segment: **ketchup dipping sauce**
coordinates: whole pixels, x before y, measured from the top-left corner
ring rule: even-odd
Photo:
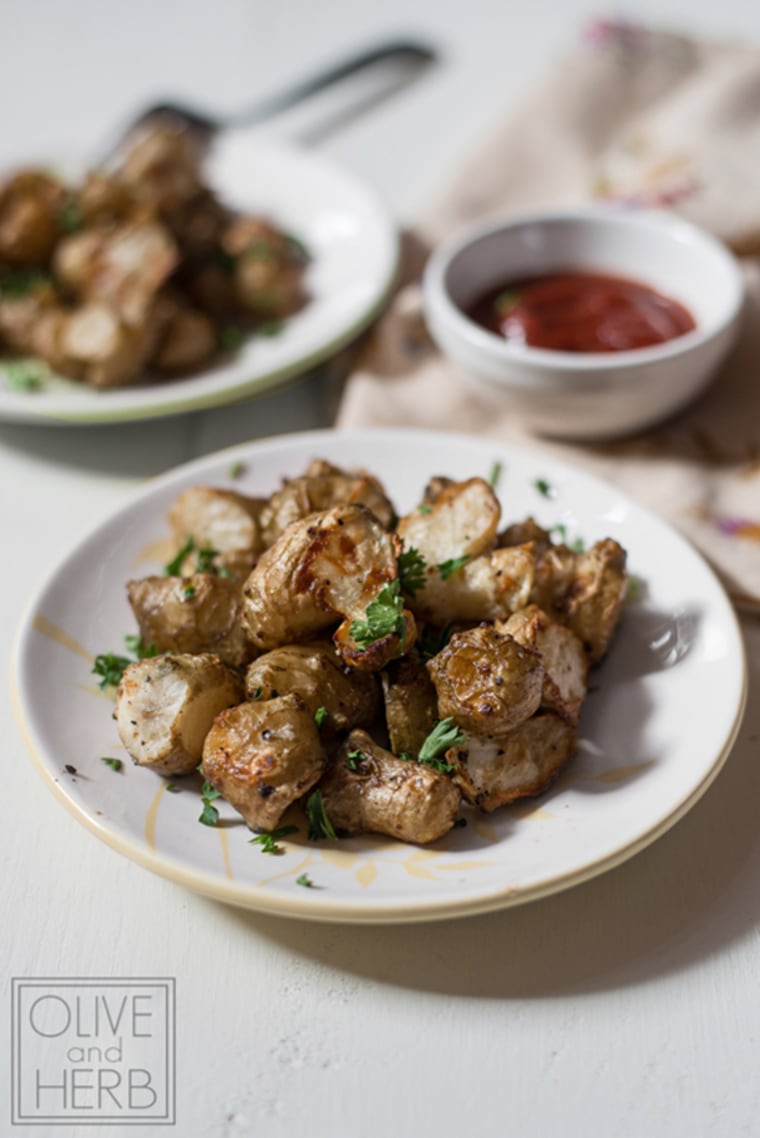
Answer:
[[[577,353],[601,353],[632,350],[663,343],[695,329],[697,325],[690,312],[678,302],[635,280],[589,272],[561,271],[542,276],[520,279],[490,290],[469,307],[467,313],[476,323],[510,341],[538,348]]]

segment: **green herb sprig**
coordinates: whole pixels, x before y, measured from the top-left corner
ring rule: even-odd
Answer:
[[[323,798],[320,790],[314,790],[307,800],[306,807],[308,826],[307,836],[310,841],[316,841],[326,839],[335,840],[337,835],[327,813]]]
[[[294,825],[287,825],[268,832],[263,832],[250,839],[249,844],[259,844],[264,854],[275,855],[281,854],[283,851],[279,843],[283,839],[291,834],[298,832],[298,827]]]

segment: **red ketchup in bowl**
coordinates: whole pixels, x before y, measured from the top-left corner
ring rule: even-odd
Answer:
[[[480,325],[512,342],[538,348],[567,352],[600,353],[632,350],[667,342],[695,329],[695,320],[684,306],[641,282],[620,277],[579,271],[561,271],[545,275],[512,281],[490,290],[469,307],[467,315]]]

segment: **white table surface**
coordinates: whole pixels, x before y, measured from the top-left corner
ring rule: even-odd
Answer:
[[[177,1132],[186,1138],[357,1134],[659,1137],[760,1135],[760,904],[760,674],[755,663],[747,719],[728,765],[705,797],[669,834],[620,868],[564,894],[492,916],[416,927],[362,928],[307,924],[241,912],[190,894],[129,862],[91,837],[50,795],[32,766],[13,722],[6,680],[0,687],[3,734],[3,914],[0,956],[5,977],[175,976],[177,980]],[[420,215],[431,194],[537,67],[569,41],[589,11],[583,2],[392,0],[373,6],[343,0],[156,3],[152,0],[5,0],[0,7],[0,155],[98,141],[133,108],[169,92],[230,110],[373,39],[415,34],[438,44],[446,60],[433,74],[322,145],[326,152],[376,183],[404,223]],[[145,425],[58,429],[0,425],[0,531],[4,536],[0,629],[8,647],[34,581],[99,520],[108,516],[146,477],[229,443],[330,422],[324,386],[312,380],[248,405]],[[760,37],[756,0],[696,6],[692,0],[645,0],[627,13],[709,33]],[[107,1127],[36,1126],[18,1132],[38,1135],[111,1133]],[[743,620],[751,657],[760,661],[760,623]],[[167,1129],[145,1125],[139,1133],[162,1135]],[[3,1107],[0,1133],[13,1133]],[[10,1065],[0,1058],[2,1089]]]

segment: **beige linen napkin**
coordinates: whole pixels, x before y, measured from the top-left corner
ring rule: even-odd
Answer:
[[[699,43],[681,36],[618,23],[593,24],[580,48],[552,69],[476,156],[463,165],[457,179],[416,235],[427,248],[473,219],[610,198],[641,205],[670,207],[727,241],[745,260],[749,299],[740,343],[719,376],[697,403],[664,425],[632,438],[607,444],[566,444],[534,438],[508,411],[481,404],[427,337],[417,283],[406,284],[367,341],[356,372],[349,379],[338,418],[338,426],[401,425],[464,431],[545,451],[601,475],[665,517],[689,537],[718,570],[737,604],[760,611],[760,265],[750,255],[760,252],[760,49],[738,45]]]

